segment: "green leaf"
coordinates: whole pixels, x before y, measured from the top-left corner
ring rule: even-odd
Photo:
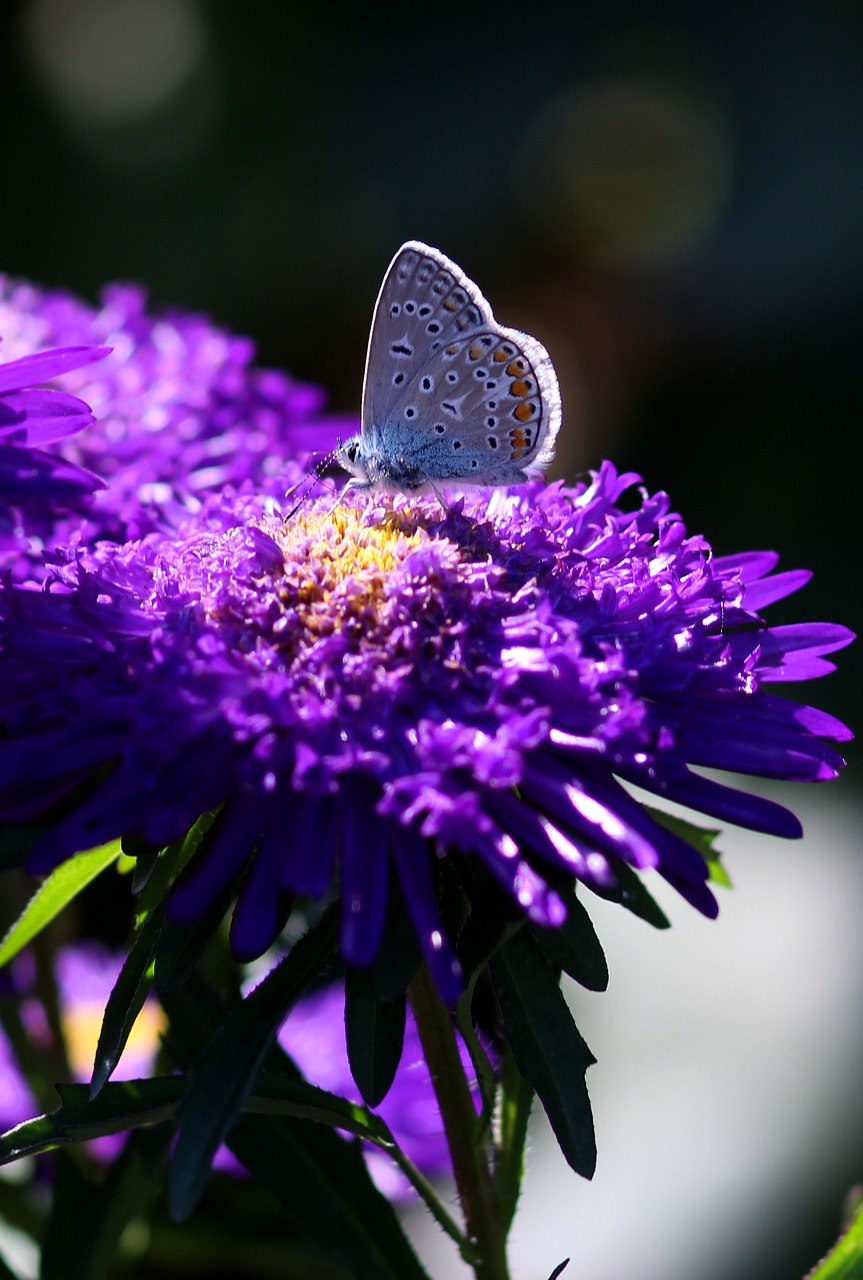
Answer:
[[[370,1141],[385,1149],[392,1148],[394,1141],[386,1123],[363,1107],[301,1079],[276,1070],[263,1070],[259,1076],[254,1091],[245,1104],[245,1113],[287,1116],[295,1119],[310,1120],[343,1130]]]
[[[182,985],[193,971],[204,951],[217,932],[223,920],[230,901],[232,887],[190,924],[178,922],[166,916],[163,921],[156,947],[154,961],[154,979],[156,991],[162,999]]]
[[[248,1114],[234,1125],[226,1142],[251,1173],[275,1196],[285,1217],[326,1256],[334,1260],[351,1275],[362,1275],[365,1280],[428,1280],[403,1236],[393,1209],[372,1184],[357,1144],[346,1142],[322,1126],[280,1114],[279,1107],[295,1108],[298,1116],[308,1107],[308,1117],[366,1136],[385,1147],[391,1138],[383,1123],[364,1110],[308,1085],[290,1071],[290,1062],[278,1047],[270,1058],[280,1069],[262,1072],[246,1105],[248,1112],[261,1111],[266,1115]],[[173,1026],[169,1043],[182,1066],[193,1061],[217,1024],[219,1002],[202,982],[194,980],[171,996],[167,1003]],[[431,1195],[418,1177],[420,1193]],[[447,1219],[443,1209],[438,1221]]]
[[[63,862],[47,876],[30,900],[21,915],[8,932],[0,945],[0,968],[10,960],[43,929],[97,876],[121,856],[120,840],[115,840],[89,851],[80,853]]]
[[[100,1189],[93,1179],[87,1178],[71,1160],[63,1159],[56,1163],[52,1207],[47,1221],[42,1244],[40,1280],[81,1280],[81,1254],[86,1248],[86,1235],[92,1221],[97,1217]]]
[[[471,1062],[479,1087],[482,1104],[478,1127],[478,1141],[482,1140],[489,1134],[497,1098],[497,1074],[474,1024],[472,1010],[474,996],[479,974],[475,971],[471,976],[464,991],[456,1004],[456,1024],[470,1056]]]
[[[47,1224],[43,1245],[40,1280],[102,1280],[115,1271],[119,1255],[128,1266],[128,1249],[121,1252],[121,1240],[130,1222],[141,1215],[157,1192],[163,1159],[171,1137],[170,1125],[162,1125],[150,1130],[142,1130],[132,1135],[103,1182],[94,1183],[84,1177],[70,1159],[61,1159],[57,1164],[52,1212]]]
[[[561,1150],[570,1166],[584,1177],[591,1177],[595,1169],[596,1151],[591,1108],[584,1077],[587,1069],[595,1060],[576,1027],[560,989],[557,973],[551,969],[533,939],[524,929],[499,950],[490,962],[491,973],[513,1055],[520,1071],[534,1088],[543,1105]]]
[[[558,968],[589,990],[604,991],[608,983],[608,968],[602,948],[586,909],[572,892],[566,897],[567,917],[562,927],[545,929],[534,925],[529,926],[533,938]]]
[[[173,1114],[184,1093],[186,1082],[181,1076],[162,1076],[149,1079],[107,1083],[95,1101],[89,1099],[89,1086],[85,1084],[59,1084],[55,1086],[62,1105],[54,1112],[26,1121],[0,1136],[0,1164],[9,1163],[24,1156],[33,1155],[64,1145],[163,1121]]]
[[[155,957],[155,985],[157,991],[162,998],[186,981],[207,946],[217,931],[233,898],[245,868],[241,868],[209,907],[190,924],[174,921],[167,915],[162,926]],[[217,815],[207,813],[200,819],[181,842],[177,842],[161,855],[160,866],[150,879],[146,893],[150,898],[165,879],[165,869],[170,867],[174,874],[189,861],[200,846],[215,839],[218,833]],[[168,891],[165,884],[162,895]]]
[[[133,872],[132,890],[135,895],[139,895],[143,892],[159,865],[159,859],[164,851],[148,849],[140,851],[134,855],[135,866]],[[124,849],[128,857],[128,850]]]
[[[220,1143],[224,1140],[252,1089],[282,1022],[297,999],[335,949],[340,905],[335,902],[314,926],[250,994],[232,1009],[191,1073],[189,1087],[178,1117],[178,1140],[169,1168],[169,1201],[172,1215],[178,1222],[190,1214],[200,1198],[209,1175],[212,1159]],[[171,1005],[166,1008],[173,1021]]]
[[[714,841],[723,833],[718,829],[706,829],[686,820],[650,806],[644,805],[645,809],[658,824],[678,836],[695,849],[708,865],[710,881],[727,888],[733,888],[732,881],[720,861],[721,855],[713,846]]]
[[[108,1083],[96,1099],[90,1100],[86,1086],[81,1084],[57,1085],[62,1105],[51,1113],[24,1122],[0,1137],[0,1164],[74,1142],[156,1124],[169,1117],[182,1101],[188,1082],[185,1077],[178,1075]],[[349,1132],[387,1150],[394,1148],[394,1140],[384,1121],[360,1106],[305,1081],[276,1071],[263,1071],[246,1105],[249,1114],[280,1116],[312,1121]]]
[[[345,1025],[348,1057],[353,1077],[365,1102],[372,1107],[378,1107],[391,1087],[402,1055],[406,1018],[406,1000],[404,995],[384,1003],[376,998],[373,976],[367,970],[349,969],[346,976],[345,991]]]
[[[404,994],[408,985],[422,963],[422,957],[414,928],[401,893],[390,894],[390,904],[380,946],[370,971],[377,999],[382,1002],[389,1002]]]
[[[856,1208],[846,1230],[829,1254],[806,1276],[805,1280],[863,1280],[863,1200],[858,1193]]]
[[[606,900],[618,903],[635,915],[656,928],[663,930],[671,926],[667,917],[646,888],[637,873],[620,859],[611,858],[617,882],[616,887],[602,887],[594,883],[584,886],[598,896]]]
[[[506,1045],[501,1066],[499,1133],[499,1144],[495,1166],[495,1182],[501,1218],[507,1235],[515,1214],[524,1171],[524,1155],[527,1139],[529,1118],[535,1094],[533,1088],[517,1067],[511,1048]]]
[[[152,963],[162,923],[163,912],[157,909],[146,921],[125,961],[107,1002],[97,1046],[90,1090],[90,1098],[95,1098],[108,1080],[121,1056],[130,1032],[149,992],[152,980]]]
[[[136,869],[132,888],[139,896],[138,904],[139,924],[143,923],[142,917],[146,917],[164,898],[172,883],[191,859],[215,821],[219,810],[205,812],[183,837],[160,851],[153,866],[148,851],[140,851],[145,863],[140,870]]]
[[[332,1132],[307,1122],[249,1117],[242,1118],[229,1136],[228,1145],[253,1176],[261,1181],[276,1198],[284,1214],[332,1260],[363,1280],[429,1280],[398,1223],[393,1208],[369,1178],[359,1143],[344,1141]]]
[[[513,908],[513,904],[497,892],[496,886],[477,885],[477,876],[465,876],[471,894],[471,909],[458,935],[458,954],[464,975],[468,982],[483,972],[490,958],[512,935],[523,927],[524,919],[523,913]]]
[[[258,1078],[254,1092],[245,1105],[244,1113],[279,1115],[301,1120],[313,1120],[345,1131],[375,1144],[390,1155],[423,1200],[432,1216],[461,1250],[464,1244],[463,1234],[453,1221],[425,1177],[401,1150],[383,1120],[366,1109],[316,1087],[297,1077],[283,1074],[283,1068],[277,1071],[264,1070]]]

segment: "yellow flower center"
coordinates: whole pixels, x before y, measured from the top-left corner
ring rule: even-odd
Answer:
[[[384,599],[387,578],[410,554],[429,540],[427,531],[417,524],[415,514],[409,510],[393,510],[378,524],[364,523],[362,515],[346,507],[333,512],[302,515],[283,526],[276,538],[285,552],[284,578],[281,594],[285,605],[295,609],[303,626],[316,636],[333,633],[350,620],[370,619],[370,613],[377,617]]]

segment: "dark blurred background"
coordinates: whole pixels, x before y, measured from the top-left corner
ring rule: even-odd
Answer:
[[[806,592],[773,610],[776,619],[827,618],[863,631],[858,435],[863,417],[859,347],[863,304],[863,7],[848,0],[698,6],[685,2],[402,7],[395,23],[374,7],[271,0],[5,0],[0,9],[0,270],[96,298],[101,284],[118,277],[146,282],[154,304],[198,309],[257,340],[261,360],[328,386],[336,409],[357,409],[370,313],[383,270],[402,239],[423,238],[456,259],[486,292],[502,322],[535,333],[548,348],[560,373],[565,409],[556,473],[571,479],[606,456],[669,492],[692,532],[703,532],[719,551],[775,547],[785,567],[808,566],[817,572]],[[841,672],[807,694],[855,726],[861,723],[860,663],[854,650],[840,657]],[[794,1243],[799,1252],[751,1275],[796,1275],[815,1260],[814,1236]]]

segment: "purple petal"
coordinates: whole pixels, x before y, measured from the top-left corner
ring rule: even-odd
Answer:
[[[93,422],[93,414],[85,402],[64,392],[45,389],[29,389],[6,394],[0,402],[0,439],[7,437],[31,446],[38,446],[57,441],[78,433]]]
[[[22,357],[12,361],[0,364],[0,394],[44,383],[72,370],[102,359],[111,353],[112,348],[105,346],[71,346],[52,349]]]
[[[410,916],[425,959],[445,1002],[452,1006],[460,996],[463,986],[461,966],[444,932],[436,906],[436,892],[429,862],[429,843],[413,830],[394,821],[390,826],[393,857]]]
[[[343,803],[350,816],[344,824],[341,860],[342,902],[342,950],[348,962],[358,966],[369,965],[376,954],[385,920],[389,858],[389,824],[378,816],[374,808],[374,798],[367,783],[360,779],[343,786]]]
[[[222,816],[216,838],[196,857],[171,891],[168,901],[168,911],[171,918],[181,923],[191,923],[206,911],[227,889],[249,856],[266,815],[266,810],[260,796],[235,801]]]
[[[787,571],[759,581],[747,583],[744,599],[745,607],[755,612],[760,612],[769,605],[792,594],[802,588],[812,577],[811,571],[803,570]]]

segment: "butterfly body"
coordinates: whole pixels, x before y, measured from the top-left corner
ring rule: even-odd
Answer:
[[[499,325],[480,290],[451,259],[419,241],[409,241],[398,250],[384,278],[373,316],[365,374],[361,432],[338,449],[337,460],[352,476],[348,488],[415,492],[445,484],[502,485],[519,483],[550,464],[561,416],[560,391],[551,361],[542,344],[528,335]]]

